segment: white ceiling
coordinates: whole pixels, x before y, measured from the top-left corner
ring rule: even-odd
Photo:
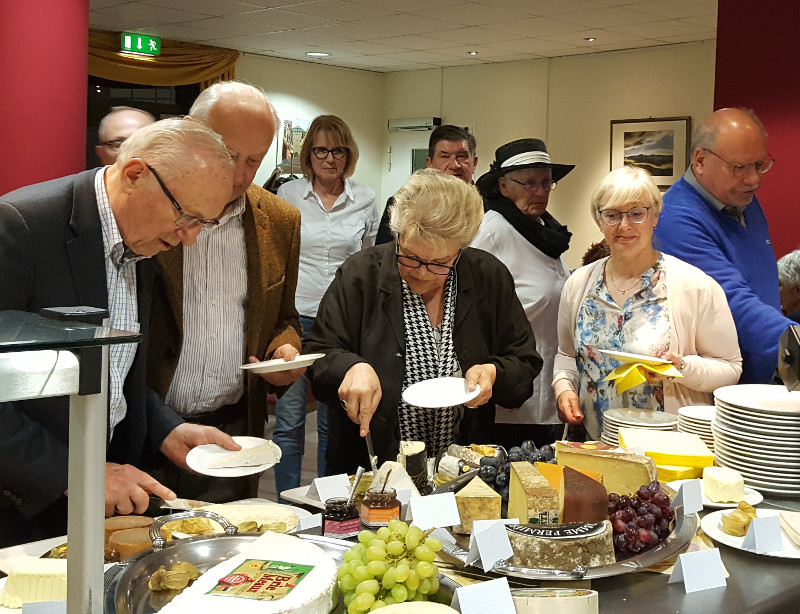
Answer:
[[[136,31],[175,40],[225,47],[263,55],[382,72],[554,57],[691,42],[716,38],[717,0],[306,0],[90,0],[89,27],[109,31]],[[313,59],[305,55],[310,51],[330,52],[329,58]]]

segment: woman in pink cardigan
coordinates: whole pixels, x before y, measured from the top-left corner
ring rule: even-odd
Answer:
[[[596,189],[591,200],[592,213],[610,248],[610,256],[576,270],[568,280],[562,292],[558,323],[559,349],[555,362],[553,385],[562,421],[574,424],[583,422],[591,438],[599,440],[602,430],[603,413],[608,409],[630,407],[675,413],[680,406],[714,403],[712,393],[718,387],[737,383],[741,372],[741,357],[735,325],[722,288],[710,277],[696,267],[653,249],[652,238],[662,206],[661,194],[648,172],[637,167],[626,167],[610,172]],[[606,376],[622,363],[597,350],[606,350],[661,357],[671,362],[682,374],[681,378],[653,377],[621,394]]]

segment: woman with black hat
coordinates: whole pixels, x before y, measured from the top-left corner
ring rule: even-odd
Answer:
[[[569,271],[561,257],[568,247],[571,233],[546,210],[551,190],[575,165],[553,164],[541,139],[527,138],[507,143],[496,150],[495,159],[488,172],[476,182],[484,201],[486,214],[472,246],[484,249],[499,258],[510,270],[515,282],[515,288],[535,335],[537,348],[544,362],[541,374],[534,380],[533,395],[518,408],[496,408],[494,442],[510,447],[531,439],[539,446],[554,441],[560,424],[555,398],[551,386],[554,358],[558,348],[557,321],[560,296]]]

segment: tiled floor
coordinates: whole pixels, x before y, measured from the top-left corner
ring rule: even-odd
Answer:
[[[305,447],[302,465],[301,485],[309,484],[317,475],[317,444],[318,440],[317,429],[317,412],[307,413]],[[273,470],[268,470],[263,473],[259,483],[259,496],[270,501],[277,501],[277,496]],[[265,430],[265,438],[272,439],[275,424],[274,415],[270,415]]]

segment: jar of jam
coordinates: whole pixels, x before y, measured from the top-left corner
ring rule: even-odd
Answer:
[[[358,512],[354,503],[349,502],[347,498],[331,498],[326,500],[325,505],[325,510],[323,516],[323,535],[342,539],[357,536],[360,529],[360,518]]]
[[[379,489],[381,488],[371,488],[367,492],[362,502],[361,509],[361,520],[367,527],[376,528],[387,526],[390,520],[399,518],[401,506],[400,502],[397,498],[395,489],[391,488]]]

